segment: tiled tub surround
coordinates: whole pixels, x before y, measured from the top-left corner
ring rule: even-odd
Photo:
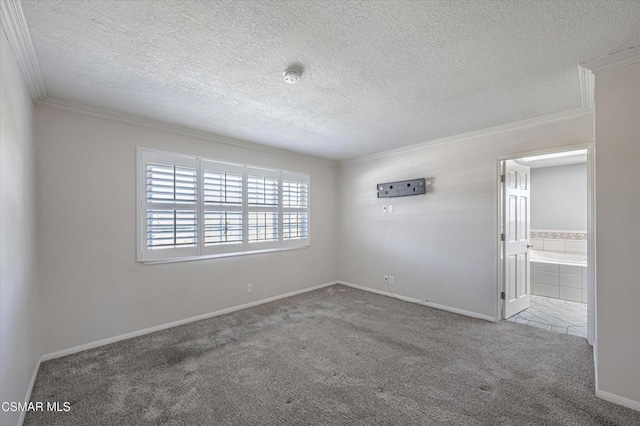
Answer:
[[[549,297],[584,303],[587,301],[587,291],[586,284],[587,270],[586,266],[564,264],[533,261],[531,262],[532,284],[532,294]]]
[[[532,230],[530,234],[530,243],[533,247],[531,251],[531,272],[532,294],[537,295],[584,303],[587,301],[586,280],[587,272],[586,263],[587,241],[587,233],[582,231],[544,230]]]
[[[530,243],[535,250],[546,251],[551,251],[563,253],[587,253],[587,231],[541,230],[531,230],[530,235]]]

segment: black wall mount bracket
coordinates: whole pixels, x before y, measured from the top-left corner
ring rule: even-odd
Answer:
[[[377,198],[390,198],[426,194],[426,182],[424,177],[419,179],[415,179],[377,184]]]

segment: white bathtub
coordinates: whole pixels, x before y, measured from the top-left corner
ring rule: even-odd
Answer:
[[[565,253],[537,250],[530,250],[530,262],[536,262],[549,263],[563,265],[583,266],[587,266],[587,255],[578,253]]]

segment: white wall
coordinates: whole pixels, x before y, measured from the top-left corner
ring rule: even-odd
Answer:
[[[587,170],[586,163],[538,168],[531,168],[531,228],[545,230],[580,230],[585,231],[587,227]]]
[[[496,219],[496,157],[592,141],[593,136],[593,115],[481,137],[361,161],[343,162],[340,167],[340,225],[339,242],[340,252],[339,275],[340,280],[384,291],[383,274],[394,275],[395,283],[390,290],[398,294],[490,317],[496,316],[497,301],[495,257]],[[376,199],[376,183],[421,177],[433,178],[433,192],[426,195],[388,199]],[[382,204],[394,204],[394,213],[383,213]]]
[[[640,407],[640,79],[640,64],[636,64],[615,70],[596,74],[596,183],[597,285],[598,377],[600,390],[636,401],[636,407]]]
[[[0,401],[24,401],[32,375],[40,354],[40,310],[38,285],[36,241],[35,163],[32,129],[32,119],[33,105],[4,32],[0,29],[0,78],[1,82],[0,99]],[[14,425],[18,423],[20,413],[0,411],[0,425]]]
[[[333,281],[337,279],[337,261],[335,244],[337,168],[334,163],[301,156],[287,156],[242,148],[170,133],[162,130],[37,106],[35,118],[35,135],[37,148],[40,245],[43,307],[43,352],[47,353],[267,298]],[[135,190],[136,146],[140,146],[307,173],[311,174],[311,248],[292,251],[166,264],[146,265],[136,262],[136,213]],[[246,293],[245,284],[253,283],[253,293]]]

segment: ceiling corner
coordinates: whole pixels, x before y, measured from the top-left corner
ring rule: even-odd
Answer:
[[[6,35],[19,67],[34,103],[36,103],[46,96],[46,89],[45,84],[35,52],[21,5],[19,0],[4,0],[0,2],[0,23]]]
[[[590,60],[583,63],[582,67],[589,69],[594,74],[596,74],[619,68],[640,62],[640,46],[634,46],[629,48],[601,57]]]

